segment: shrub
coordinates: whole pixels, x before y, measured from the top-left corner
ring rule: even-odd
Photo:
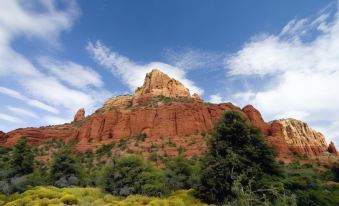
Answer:
[[[174,190],[183,189],[189,189],[192,187],[192,183],[193,167],[193,163],[182,156],[180,156],[166,162],[165,166],[165,174],[167,185],[170,189]]]
[[[77,204],[79,200],[73,195],[67,194],[65,195],[61,198],[61,202],[62,202],[67,205],[70,205]]]
[[[104,189],[114,195],[124,196],[128,196],[130,194],[146,194],[152,196],[159,196],[165,193],[164,187],[165,183],[163,174],[156,169],[151,166],[144,163],[143,160],[137,157],[129,156],[131,157],[126,157],[117,161],[116,164],[107,169],[104,176]]]

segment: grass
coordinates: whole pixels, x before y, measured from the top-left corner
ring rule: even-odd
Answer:
[[[142,195],[131,195],[125,198],[116,197],[103,192],[97,188],[62,188],[62,189],[54,187],[35,187],[20,194],[16,193],[10,196],[0,195],[0,206],[38,206],[42,205],[59,206],[70,205],[93,206],[111,206],[115,205],[122,206],[194,206],[204,206],[206,205],[199,200],[193,197],[190,190],[180,190],[175,192],[168,196],[160,198],[144,196]]]

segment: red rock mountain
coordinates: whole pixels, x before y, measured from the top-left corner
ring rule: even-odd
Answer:
[[[115,142],[121,144],[127,141],[127,150],[137,152],[146,156],[156,148],[157,153],[168,155],[176,155],[183,151],[188,156],[201,155],[206,149],[206,144],[208,137],[207,133],[213,129],[213,125],[226,110],[233,110],[239,112],[247,122],[260,129],[268,142],[275,147],[281,157],[288,156],[294,151],[311,156],[326,152],[327,148],[324,137],[300,121],[288,120],[266,123],[257,109],[250,105],[241,109],[231,103],[214,104],[202,102],[201,98],[196,94],[192,95],[181,83],[158,70],[153,70],[145,76],[144,85],[136,89],[134,95],[129,95],[113,97],[106,101],[103,106],[94,113],[86,117],[82,108],[76,114],[73,122],[61,125],[37,128],[27,128],[19,129],[6,133],[0,133],[0,146],[13,146],[21,137],[26,137],[30,143],[40,143],[52,139],[66,141],[77,140],[76,148],[82,151],[96,148],[101,145]],[[137,136],[143,133],[147,134],[147,138],[141,142],[137,142]]]

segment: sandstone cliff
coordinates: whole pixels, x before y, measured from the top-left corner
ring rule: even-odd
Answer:
[[[296,120],[283,120],[275,121],[269,124],[264,121],[259,111],[249,104],[242,109],[230,103],[214,104],[204,103],[199,96],[195,94],[191,96],[188,89],[181,83],[158,70],[154,70],[146,75],[144,84],[136,90],[135,94],[113,97],[106,101],[103,106],[94,113],[85,118],[85,111],[81,109],[76,114],[73,122],[51,127],[31,128],[18,129],[5,134],[0,132],[0,146],[13,146],[21,137],[26,137],[30,143],[42,143],[47,140],[53,139],[65,141],[77,140],[76,148],[82,151],[94,149],[103,144],[115,142],[122,145],[129,141],[122,149],[136,152],[144,156],[154,151],[166,155],[178,155],[183,149],[187,156],[200,155],[204,153],[208,139],[208,132],[212,130],[214,124],[226,110],[233,110],[239,112],[249,124],[260,129],[268,142],[276,149],[280,157],[288,157],[294,151],[311,156],[321,153],[327,150],[326,144],[323,135],[310,128],[306,124]],[[141,142],[136,140],[138,136],[143,133],[147,134],[147,138]]]
[[[322,153],[327,150],[327,145],[325,141],[325,138],[323,134],[311,128],[305,123],[301,121],[293,119],[283,119],[281,120],[277,120],[274,122],[281,124],[283,128],[282,132],[285,140],[287,144],[291,151],[295,151],[301,154],[312,155],[317,155]]]

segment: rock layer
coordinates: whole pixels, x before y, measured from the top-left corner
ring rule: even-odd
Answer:
[[[287,119],[277,120],[274,122],[281,124],[283,128],[282,131],[283,136],[287,144],[291,151],[297,152],[301,154],[312,155],[317,155],[322,153],[327,150],[327,145],[325,141],[325,138],[323,134],[311,128],[305,123],[301,121],[289,118],[291,119]]]

